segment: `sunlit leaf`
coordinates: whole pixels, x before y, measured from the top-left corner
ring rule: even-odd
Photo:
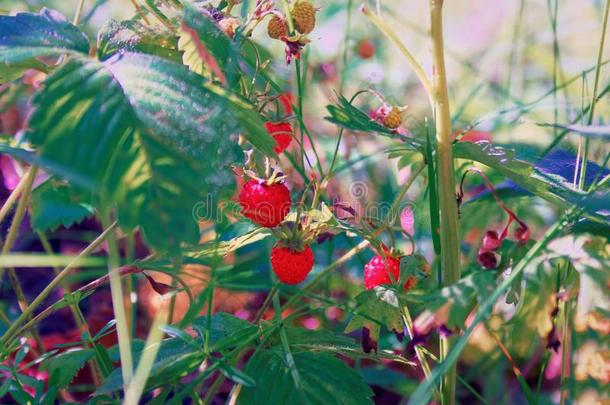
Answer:
[[[21,72],[28,68],[35,68],[43,70],[45,65],[35,58],[44,57],[55,57],[63,54],[76,53],[88,54],[89,48],[89,42],[85,35],[76,27],[67,21],[59,12],[44,8],[38,14],[26,13],[19,13],[14,16],[8,16],[0,15],[0,79],[6,81],[18,77]]]
[[[216,217],[216,203],[234,192],[234,177],[230,166],[241,159],[241,150],[237,143],[238,134],[244,133],[259,141],[255,145],[272,149],[273,140],[266,132],[258,115],[243,101],[222,89],[207,85],[203,79],[179,65],[160,58],[142,54],[122,53],[102,63],[84,58],[73,58],[46,80],[44,88],[34,99],[35,111],[31,118],[29,138],[38,147],[44,161],[54,162],[47,169],[54,171],[58,166],[80,173],[94,186],[104,204],[119,204],[119,222],[126,228],[141,226],[147,241],[156,248],[167,248],[183,242],[196,243],[199,234],[192,210],[204,203],[212,220]]]

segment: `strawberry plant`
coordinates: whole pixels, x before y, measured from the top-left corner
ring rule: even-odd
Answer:
[[[606,37],[610,0],[526,2],[378,1],[258,0],[0,1],[0,247],[0,398],[3,403],[150,403],[309,404],[605,403],[608,399],[608,270],[610,266],[608,57]],[[578,38],[566,26],[587,31]]]

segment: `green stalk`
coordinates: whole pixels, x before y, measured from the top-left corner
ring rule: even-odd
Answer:
[[[450,108],[449,104],[444,56],[442,13],[443,0],[430,0],[431,14],[431,29],[434,69],[434,107],[436,126],[437,148],[437,181],[439,193],[442,281],[444,286],[452,285],[460,279],[459,235],[457,205],[455,191],[455,175],[452,148]],[[441,383],[441,396],[443,405],[453,405],[455,401],[456,379],[456,367],[455,362],[446,372]],[[456,337],[449,337],[440,339],[441,361],[446,359]]]
[[[88,256],[92,253],[104,242],[111,232],[113,232],[116,227],[116,223],[113,223],[100,235],[90,244],[48,284],[45,288],[10,326],[0,341],[0,346],[6,346],[7,344],[13,336],[14,332],[20,328],[18,327],[31,316],[36,308],[40,306],[44,300],[55,288],[59,286],[64,279],[78,266],[83,258]]]
[[[74,24],[72,25],[78,25],[82,12],[84,6],[85,0],[79,0],[72,23]]]
[[[27,172],[20,180],[16,187],[13,190],[9,196],[0,210],[0,224],[6,216],[10,211],[12,207],[18,200],[19,195],[21,194],[25,186],[28,181],[28,177]]]
[[[592,99],[587,124],[592,125],[594,116],[599,83],[601,71],[602,60],[605,41],[605,35],[607,30],[610,7],[610,0],[606,0],[605,4],[604,13],[597,58]],[[590,144],[590,138],[586,136],[585,140],[580,173],[579,188],[584,190],[585,182],[585,178],[587,167]]]
[[[124,405],[137,405],[145,388],[147,380],[153,367],[154,361],[160,348],[160,343],[164,335],[163,328],[166,323],[167,315],[167,310],[160,309],[157,313],[155,317],[144,346],[141,357],[134,375],[125,392],[125,396]],[[168,307],[164,301],[162,304],[163,308]]]
[[[130,386],[133,374],[133,363],[131,351],[131,346],[125,308],[123,299],[122,282],[120,275],[116,270],[120,265],[120,259],[115,232],[113,231],[108,234],[108,269],[114,315],[116,320],[116,326],[119,348],[120,360],[123,379],[123,385],[126,392]],[[104,227],[110,222],[110,216],[108,212],[101,215]]]

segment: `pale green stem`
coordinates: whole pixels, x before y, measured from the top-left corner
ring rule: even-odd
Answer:
[[[143,351],[133,378],[125,392],[125,396],[124,405],[137,405],[145,388],[146,382],[150,374],[155,359],[159,350],[161,341],[164,335],[163,328],[166,323],[167,315],[167,310],[159,310],[155,317],[144,346],[145,347]],[[165,302],[163,302],[161,307],[165,307]]]
[[[85,1],[86,0],[79,0],[79,2],[77,6],[73,20],[73,25],[77,25],[79,23],[84,5]]]
[[[129,331],[123,297],[121,278],[119,272],[115,270],[120,266],[120,261],[115,232],[111,232],[108,236],[108,268],[114,316],[115,315],[120,357],[124,388],[126,391],[130,384],[133,374],[133,362],[132,358]],[[109,221],[110,215],[106,213],[102,215],[102,222],[105,226]]]
[[[430,0],[431,14],[431,29],[434,69],[434,91],[438,170],[437,175],[437,180],[439,196],[442,279],[444,286],[452,285],[460,279],[460,266],[458,214],[455,190],[455,175],[452,148],[452,139],[451,122],[444,55],[443,30],[442,12],[443,0]],[[454,362],[441,382],[442,405],[453,405],[455,401],[456,377],[456,366]],[[441,338],[440,344],[441,360],[446,358],[456,337]]]
[[[610,12],[610,0],[606,0],[605,4],[604,13],[597,58],[593,91],[592,99],[588,119],[588,125],[592,125],[595,112],[596,101],[598,93],[599,82],[601,73],[601,68],[606,34],[608,23],[608,19]],[[583,154],[580,173],[579,188],[584,190],[585,182],[585,178],[587,167],[590,144],[590,138],[587,137],[584,143]]]
[[[28,181],[28,177],[27,173],[22,176],[19,182],[6,200],[4,204],[0,210],[0,223],[2,222],[13,206],[18,200],[19,195],[21,194],[25,186]]]

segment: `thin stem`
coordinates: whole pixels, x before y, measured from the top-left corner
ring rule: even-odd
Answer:
[[[11,325],[5,333],[0,341],[0,345],[6,346],[14,333],[24,321],[25,321],[31,316],[35,309],[39,307],[48,295],[52,293],[55,288],[77,267],[83,258],[88,256],[96,250],[116,228],[116,222],[108,226],[105,231],[101,234],[90,244],[48,284],[43,290]]]
[[[458,214],[455,190],[455,175],[452,149],[450,107],[449,103],[444,55],[442,10],[443,0],[430,0],[431,14],[431,28],[434,68],[434,108],[436,124],[437,152],[438,169],[437,174],[437,181],[439,193],[442,282],[445,287],[458,281],[460,277],[459,236]],[[456,367],[455,362],[444,376],[441,383],[442,401],[443,405],[453,405],[455,401],[456,377]],[[455,337],[443,337],[440,342],[441,350],[441,360],[446,359]]]
[[[145,343],[144,349],[133,377],[125,392],[125,405],[137,405],[145,388],[147,380],[153,367],[154,361],[160,348],[160,342],[164,335],[163,327],[167,318],[167,305],[164,299],[161,310],[157,312]]]
[[[2,222],[13,206],[18,200],[18,198],[22,192],[25,186],[28,181],[28,174],[26,173],[20,180],[16,187],[13,190],[9,196],[0,210],[0,223]],[[29,169],[32,170],[32,168]]]
[[[605,41],[605,37],[608,24],[608,19],[610,7],[610,0],[606,0],[605,4],[604,13],[597,58],[593,91],[592,99],[587,124],[592,125],[594,116],[599,83],[601,71],[602,60]],[[584,144],[581,166],[579,188],[584,190],[590,143],[590,138],[586,137]]]
[[[116,325],[119,347],[120,359],[124,389],[127,390],[130,385],[133,374],[133,365],[130,340],[125,308],[123,299],[122,282],[119,272],[113,270],[120,267],[120,260],[115,232],[113,231],[108,234],[108,269],[110,284],[113,309],[116,321]],[[110,222],[110,214],[105,212],[102,216],[102,223],[105,225]]]
[[[406,329],[410,339],[412,340],[414,339],[413,326],[413,322],[410,313],[406,304],[401,305],[401,313],[403,320]],[[426,379],[429,379],[431,374],[431,370],[426,358],[425,354],[420,345],[415,345],[414,350],[415,348],[416,355],[419,361]]]
[[[82,12],[84,6],[85,0],[79,0],[72,23],[74,24],[72,25],[78,25]]]
[[[18,231],[25,214],[27,206],[36,176],[38,168],[36,166],[32,166],[28,172],[24,175],[23,182],[23,195],[19,201],[5,241],[2,247],[1,253],[3,256],[9,254],[13,247],[17,236]],[[3,278],[4,269],[0,267],[0,286]]]
[[[421,65],[413,56],[407,48],[388,25],[367,7],[362,4],[361,10],[373,23],[401,52],[405,57],[427,93],[431,107],[434,107],[434,94],[435,94],[433,86],[426,73]]]

